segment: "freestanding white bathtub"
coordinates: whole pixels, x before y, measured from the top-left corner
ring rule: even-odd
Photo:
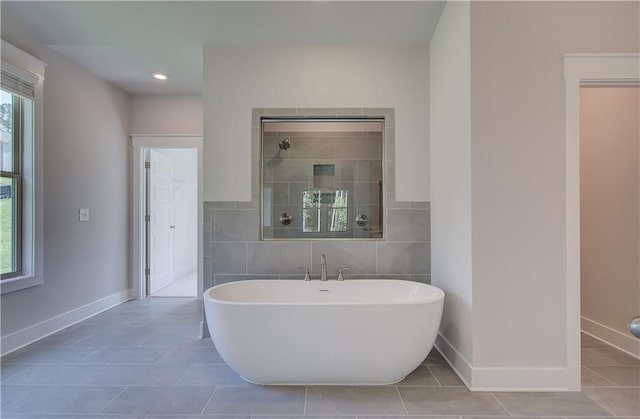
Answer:
[[[249,280],[217,285],[204,292],[204,306],[208,326],[213,342],[226,363],[248,382],[259,384],[344,384],[377,385],[398,382],[420,365],[432,348],[440,324],[445,293],[436,287],[421,283],[398,280],[303,281],[299,280]]]

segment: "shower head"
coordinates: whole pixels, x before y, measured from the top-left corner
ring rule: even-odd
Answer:
[[[289,149],[291,145],[289,141],[289,138],[285,138],[278,144],[279,148],[283,150],[287,150]]]

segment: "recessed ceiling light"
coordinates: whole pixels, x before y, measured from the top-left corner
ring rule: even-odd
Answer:
[[[168,78],[169,77],[165,74],[156,72],[152,74],[155,79],[160,80],[167,80]]]

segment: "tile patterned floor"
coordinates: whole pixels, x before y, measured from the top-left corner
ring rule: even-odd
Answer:
[[[376,387],[320,386],[263,387],[246,383],[223,362],[210,341],[196,338],[202,311],[198,300],[182,298],[160,298],[126,303],[46,338],[3,358],[0,371],[2,404],[0,414],[3,419],[28,418],[87,419],[91,418],[148,419],[206,418],[211,419],[249,419],[262,416],[266,419],[388,418],[411,417],[486,419],[512,417],[536,417],[557,418],[580,417],[600,418],[613,416],[640,417],[640,361],[583,334],[583,391],[570,393],[538,393],[470,392],[437,352],[433,352],[411,375],[397,385]]]

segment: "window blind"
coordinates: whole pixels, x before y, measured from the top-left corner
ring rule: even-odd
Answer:
[[[0,68],[0,84],[3,89],[10,92],[32,100],[35,98],[35,87],[38,81],[38,76],[16,67],[6,62],[2,62]]]

